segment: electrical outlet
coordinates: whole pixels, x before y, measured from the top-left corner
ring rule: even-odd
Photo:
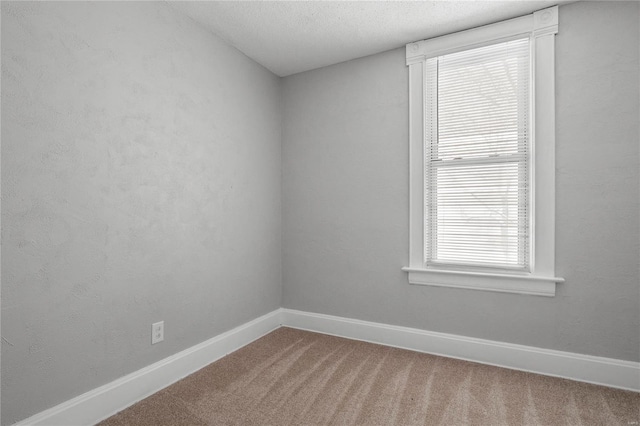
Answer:
[[[152,345],[160,342],[164,340],[164,321],[159,321],[161,322],[153,323],[152,326],[152,342],[151,340]]]

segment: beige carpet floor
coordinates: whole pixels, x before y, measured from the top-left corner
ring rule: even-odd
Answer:
[[[572,381],[494,367],[287,328],[281,328],[102,422],[100,426],[148,425],[467,425],[637,425],[640,420],[640,394]]]

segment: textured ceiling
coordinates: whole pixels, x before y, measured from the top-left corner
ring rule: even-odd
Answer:
[[[539,0],[531,1],[336,1],[173,1],[169,2],[173,8],[186,14],[241,51],[279,76],[286,76],[403,46],[407,43],[446,34],[519,16],[566,1]]]

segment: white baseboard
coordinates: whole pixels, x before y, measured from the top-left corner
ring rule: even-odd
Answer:
[[[230,353],[244,346],[281,326],[281,308],[213,338],[114,381],[19,422],[14,425],[92,425],[118,412]]]
[[[285,326],[390,346],[502,367],[569,379],[633,391],[640,391],[640,363],[553,350],[421,330],[412,328],[396,326],[286,309],[282,309],[282,324]]]
[[[33,425],[92,425],[116,413],[272,331],[282,326],[301,329],[396,347],[503,367],[634,391],[640,391],[640,363],[544,349],[403,327],[281,308],[179,353],[19,422],[14,426]]]

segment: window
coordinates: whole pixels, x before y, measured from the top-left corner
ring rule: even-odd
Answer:
[[[410,266],[402,269],[409,273],[409,283],[553,296],[557,282],[563,282],[554,273],[555,146],[554,36],[557,32],[557,6],[533,14],[492,25],[407,45],[410,83]]]
[[[528,270],[529,264],[529,118],[529,38],[524,38],[426,59],[425,184],[425,262],[430,267],[466,267]]]

